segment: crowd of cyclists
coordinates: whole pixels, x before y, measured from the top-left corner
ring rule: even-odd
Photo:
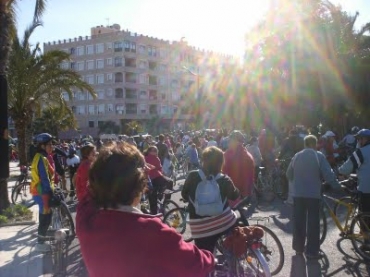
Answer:
[[[196,237],[195,244],[199,250],[183,242],[167,253],[171,255],[189,255],[199,251],[198,258],[193,257],[188,259],[197,264],[191,276],[201,276],[211,271],[214,264],[212,253],[218,235],[236,223],[229,208],[242,199],[252,194],[258,171],[261,165],[268,170],[278,159],[291,160],[294,156],[305,148],[304,137],[314,132],[299,125],[281,132],[264,129],[258,132],[252,131],[247,134],[237,130],[206,130],[186,132],[180,131],[157,136],[143,135],[132,137],[122,135],[116,140],[95,140],[88,136],[80,140],[57,141],[48,133],[38,134],[30,150],[31,178],[31,192],[35,201],[39,206],[38,250],[44,252],[50,251],[50,246],[44,242],[51,218],[49,203],[56,185],[72,198],[76,193],[80,204],[77,214],[77,233],[80,237],[82,253],[89,272],[91,276],[99,276],[101,260],[93,254],[93,250],[100,252],[92,246],[92,228],[99,228],[96,221],[92,222],[90,217],[102,209],[108,212],[101,224],[108,226],[117,215],[108,211],[117,210],[136,214],[142,212],[136,209],[144,192],[149,192],[150,215],[145,215],[143,225],[155,232],[163,233],[163,224],[157,220],[157,197],[172,197],[163,193],[164,189],[172,190],[175,184],[170,174],[180,160],[186,160],[187,171],[193,171],[186,176],[182,198],[192,203],[191,230]],[[368,182],[370,175],[370,130],[352,127],[342,139],[331,130],[326,131],[323,135],[315,134],[318,138],[317,150],[323,154],[335,173],[339,176],[357,172],[359,183],[358,191],[362,192],[360,210],[364,212],[370,211],[370,186]],[[219,173],[223,176],[218,180],[223,209],[219,215],[197,214],[197,208],[203,205],[201,198],[197,196],[197,188],[203,179],[215,180]],[[129,272],[133,268],[144,273],[137,262],[126,253],[126,257],[133,262],[126,266],[119,263],[112,268],[112,273],[116,270],[125,270]],[[120,218],[127,223],[138,224],[136,228],[141,228],[137,218]],[[292,197],[288,198],[288,180],[285,189],[286,204],[293,204]],[[214,221],[216,227],[214,232],[203,228]],[[119,255],[113,242],[107,246],[111,252]],[[165,271],[172,272],[177,267],[173,265],[161,268]],[[99,235],[109,236],[112,229],[106,230]],[[222,213],[224,225],[217,221]],[[138,260],[147,257],[138,255]],[[65,180],[69,176],[69,187]],[[167,240],[160,234],[160,240]],[[179,235],[175,240],[182,240]],[[129,243],[129,236],[124,242]]]

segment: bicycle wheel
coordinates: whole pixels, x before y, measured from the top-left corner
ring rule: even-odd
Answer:
[[[187,210],[183,208],[176,208],[171,210],[164,216],[163,221],[164,223],[173,228],[180,234],[181,234],[184,240],[188,242],[192,240],[191,236],[190,229],[187,222],[189,216]]]
[[[280,272],[284,264],[285,256],[283,248],[281,242],[273,231],[267,227],[263,225],[255,224],[254,226],[258,226],[264,230],[264,236],[262,239],[262,244],[260,248],[260,252],[263,256],[268,265],[271,275],[275,275]]]
[[[338,219],[342,226],[344,226],[347,216],[348,213],[348,209],[344,204],[340,203],[335,203],[333,210],[334,213]],[[339,201],[348,204],[352,204],[353,206],[352,214],[348,216],[348,222],[349,224],[349,220],[353,218],[353,217],[356,213],[357,209],[357,203],[355,203],[353,202],[351,197],[350,196],[340,197]]]
[[[269,277],[273,275],[270,271],[269,265],[264,256],[259,249],[251,249],[249,254],[248,252],[248,254],[247,261],[249,266],[248,268],[244,267],[242,267],[243,271],[241,272],[243,273],[236,276],[250,276],[265,277]]]
[[[164,200],[163,199],[163,203],[159,201],[158,202],[159,209],[157,210],[159,211],[164,214],[162,215],[165,216],[169,211],[174,209],[176,208],[180,208],[178,204],[172,200],[168,199]]]
[[[18,180],[15,186],[12,191],[11,198],[13,204],[18,205],[16,204],[21,204],[27,207],[31,207],[34,203],[33,199],[32,201],[32,196],[29,190],[30,183],[25,181],[20,183],[19,184]]]
[[[320,245],[324,242],[327,234],[327,220],[324,208],[322,208],[324,207],[320,208]]]
[[[69,229],[70,233],[70,236],[73,237],[75,236],[75,227],[72,216],[66,204],[67,203],[61,202],[60,210],[61,218],[61,222],[62,228],[66,228]]]
[[[52,257],[53,265],[54,276],[64,276],[64,254],[63,243],[62,241],[59,241],[55,242],[53,249]]]
[[[362,213],[354,217],[351,223],[350,229],[350,233],[349,238],[350,238],[355,251],[357,253],[364,259],[368,261],[370,260],[370,213]]]

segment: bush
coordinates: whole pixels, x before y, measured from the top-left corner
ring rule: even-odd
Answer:
[[[6,216],[0,215],[0,224],[3,224],[8,222],[8,220]]]
[[[31,216],[32,214],[32,213],[26,206],[20,205],[13,205],[15,206],[11,206],[4,210],[2,214],[5,218],[10,219],[17,218],[15,217],[20,217]]]

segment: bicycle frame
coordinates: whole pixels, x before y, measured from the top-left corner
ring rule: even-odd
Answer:
[[[337,227],[341,232],[343,234],[348,234],[348,233],[350,226],[349,221],[350,223],[350,218],[353,213],[354,209],[354,205],[351,203],[347,203],[333,197],[323,194],[322,202],[328,211],[331,217],[335,223]],[[337,216],[336,216],[331,208],[325,198],[329,199],[336,203],[345,207],[346,207],[347,211],[347,212],[344,225],[341,224]]]

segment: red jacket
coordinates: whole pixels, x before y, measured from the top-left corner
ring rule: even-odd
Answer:
[[[145,160],[147,164],[148,163],[156,167],[156,168],[149,171],[149,176],[151,180],[152,180],[163,175],[162,172],[162,166],[159,158],[156,156],[152,154],[149,154],[145,156]]]
[[[254,174],[255,166],[253,158],[251,154],[240,144],[236,149],[229,149],[225,151],[224,156],[224,163],[222,171],[231,178],[234,184],[239,190],[242,197],[244,197],[252,194],[253,187],[254,181]]]
[[[198,249],[194,244],[184,242],[181,236],[173,229],[162,223],[160,219],[154,216],[115,210],[108,210],[96,209],[87,194],[82,201],[78,203],[76,221],[77,233],[80,243],[82,255],[90,277],[127,277],[137,276],[142,277],[168,277],[172,276],[181,277],[196,277],[205,276],[214,269],[214,257],[210,252]]]
[[[77,170],[76,175],[75,183],[78,201],[79,200],[80,202],[87,192],[87,187],[89,179],[89,175],[88,177],[90,166],[90,161],[86,160],[83,160]]]

